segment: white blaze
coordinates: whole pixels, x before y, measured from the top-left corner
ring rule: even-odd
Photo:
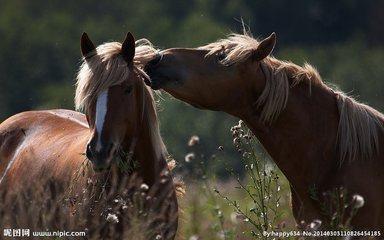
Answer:
[[[101,149],[101,137],[104,124],[107,111],[108,91],[109,90],[104,90],[104,91],[100,93],[97,99],[96,106],[96,118],[95,122],[97,135],[98,136],[97,140],[96,151],[100,151]]]

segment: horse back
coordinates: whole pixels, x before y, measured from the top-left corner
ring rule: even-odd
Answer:
[[[33,177],[39,176],[55,175],[61,176],[64,171],[75,168],[85,157],[80,153],[83,153],[89,132],[89,128],[84,115],[75,111],[56,109],[58,110],[33,111],[23,112],[10,117],[0,124],[0,187],[6,182],[23,182],[18,180],[31,181]],[[68,165],[74,165],[69,169]]]

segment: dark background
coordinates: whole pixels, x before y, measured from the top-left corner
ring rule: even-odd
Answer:
[[[180,46],[187,47],[198,46],[220,38],[233,31],[241,32],[241,18],[248,25],[256,37],[266,37],[273,31],[277,33],[278,41],[274,56],[300,64],[306,61],[316,66],[325,81],[334,83],[343,90],[378,109],[383,110],[384,70],[384,1],[368,0],[364,1],[354,0],[325,1],[303,0],[292,1],[288,0],[197,0],[187,1],[165,0],[145,0],[137,1],[117,0],[100,2],[85,0],[50,1],[40,0],[0,0],[0,119],[4,119],[18,112],[33,109],[56,108],[73,108],[74,80],[80,62],[79,39],[82,32],[86,30],[96,44],[103,42],[121,40],[127,31],[132,31],[137,38],[147,38],[160,48]],[[218,146],[222,144],[227,151],[223,159],[237,168],[237,156],[232,147],[229,127],[235,123],[235,119],[221,113],[197,110],[164,94],[159,107],[161,130],[169,151],[179,163],[184,161],[184,156],[190,149],[185,145],[191,135],[199,135],[201,139],[201,151],[208,156],[215,153]],[[225,175],[225,170],[218,168],[220,175]]]

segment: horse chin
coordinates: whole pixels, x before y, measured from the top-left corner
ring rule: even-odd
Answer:
[[[144,81],[146,85],[150,87],[154,90],[156,90],[160,89],[163,81],[162,77],[154,76],[153,77],[150,73],[149,75],[150,77],[149,79],[145,79],[145,81]]]
[[[101,160],[99,161],[95,160],[97,161],[92,161],[92,166],[94,171],[98,173],[103,172],[110,169],[111,167],[111,161],[105,161]]]

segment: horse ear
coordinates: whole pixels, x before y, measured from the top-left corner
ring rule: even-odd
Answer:
[[[133,61],[135,54],[135,40],[133,36],[130,32],[128,32],[122,45],[122,56],[127,63],[129,64],[133,63]]]
[[[81,37],[81,50],[83,57],[86,57],[88,54],[96,49],[94,44],[93,43],[89,38],[87,34],[87,33],[84,32]]]
[[[276,34],[273,32],[270,36],[261,41],[259,45],[255,51],[252,56],[252,59],[256,61],[259,61],[267,57],[273,50],[275,46],[276,42]]]

